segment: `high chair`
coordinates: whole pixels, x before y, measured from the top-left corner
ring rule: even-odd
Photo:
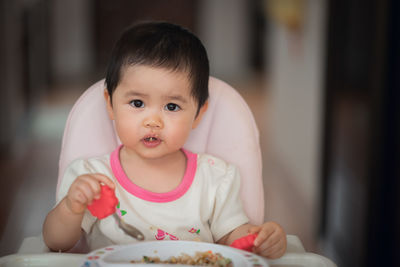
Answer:
[[[211,77],[209,87],[209,107],[197,128],[192,131],[187,142],[184,147],[189,150],[196,153],[203,152],[217,156],[238,166],[242,176],[241,193],[244,207],[252,223],[261,224],[264,219],[264,198],[262,178],[262,166],[259,139],[259,133],[251,111],[240,95],[226,83]],[[112,122],[108,117],[103,95],[104,89],[104,79],[93,85],[81,96],[73,107],[67,120],[62,143],[59,165],[57,192],[65,169],[70,162],[77,158],[97,156],[112,152],[120,143]]]
[[[184,147],[189,150],[196,153],[205,152],[219,157],[238,166],[241,174],[241,189],[240,193],[245,211],[253,224],[260,224],[264,222],[264,200],[261,153],[259,139],[259,132],[252,114],[249,108],[243,99],[231,86],[220,80],[210,77],[209,84],[209,107],[197,128],[192,131],[188,140]],[[67,165],[74,159],[79,158],[97,156],[109,153],[115,149],[120,143],[113,126],[113,122],[109,119],[103,94],[105,86],[103,79],[87,89],[74,105],[67,120],[64,132],[59,163],[59,173],[56,194]],[[33,237],[24,240],[19,252],[24,253],[45,252],[47,248],[45,247],[41,238]],[[305,252],[300,240],[296,236],[288,235],[288,251]]]

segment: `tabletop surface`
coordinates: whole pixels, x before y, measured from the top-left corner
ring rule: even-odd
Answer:
[[[80,267],[86,256],[85,254],[59,253],[44,253],[42,254],[13,254],[0,258],[0,267],[25,267],[27,266],[44,267],[56,266],[61,267]],[[311,253],[286,253],[284,256],[276,260],[268,260],[271,267],[277,266],[282,267],[321,267],[337,267],[334,263],[325,257]]]

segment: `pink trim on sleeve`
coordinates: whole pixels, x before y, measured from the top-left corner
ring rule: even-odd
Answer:
[[[182,149],[187,158],[187,164],[184,176],[181,182],[178,187],[173,190],[169,192],[163,193],[157,193],[149,191],[140,187],[135,184],[128,178],[121,165],[119,157],[120,151],[123,145],[121,145],[111,153],[110,158],[110,162],[113,173],[116,178],[122,187],[126,190],[133,195],[146,201],[162,203],[165,202],[170,202],[178,199],[185,194],[190,187],[194,179],[197,166],[197,155],[187,150]]]

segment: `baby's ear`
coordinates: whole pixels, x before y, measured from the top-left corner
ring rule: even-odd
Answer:
[[[106,102],[106,106],[109,118],[112,120],[114,120],[113,108],[112,107],[111,98],[108,92],[107,88],[105,89],[104,90],[104,97]]]
[[[206,111],[207,111],[208,107],[208,99],[200,109],[193,123],[192,128],[193,129],[195,129],[199,124],[200,123],[203,116]]]

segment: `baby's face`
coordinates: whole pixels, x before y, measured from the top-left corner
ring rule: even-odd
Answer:
[[[141,157],[152,159],[159,158],[174,153],[180,153],[179,151],[183,146],[187,139],[191,130],[199,123],[202,113],[196,116],[197,110],[197,102],[191,95],[191,85],[186,72],[175,72],[165,69],[138,65],[140,66],[127,67],[122,73],[121,80],[112,97],[112,106],[108,102],[108,111],[111,119],[115,120],[115,126],[119,137],[125,148]]]

